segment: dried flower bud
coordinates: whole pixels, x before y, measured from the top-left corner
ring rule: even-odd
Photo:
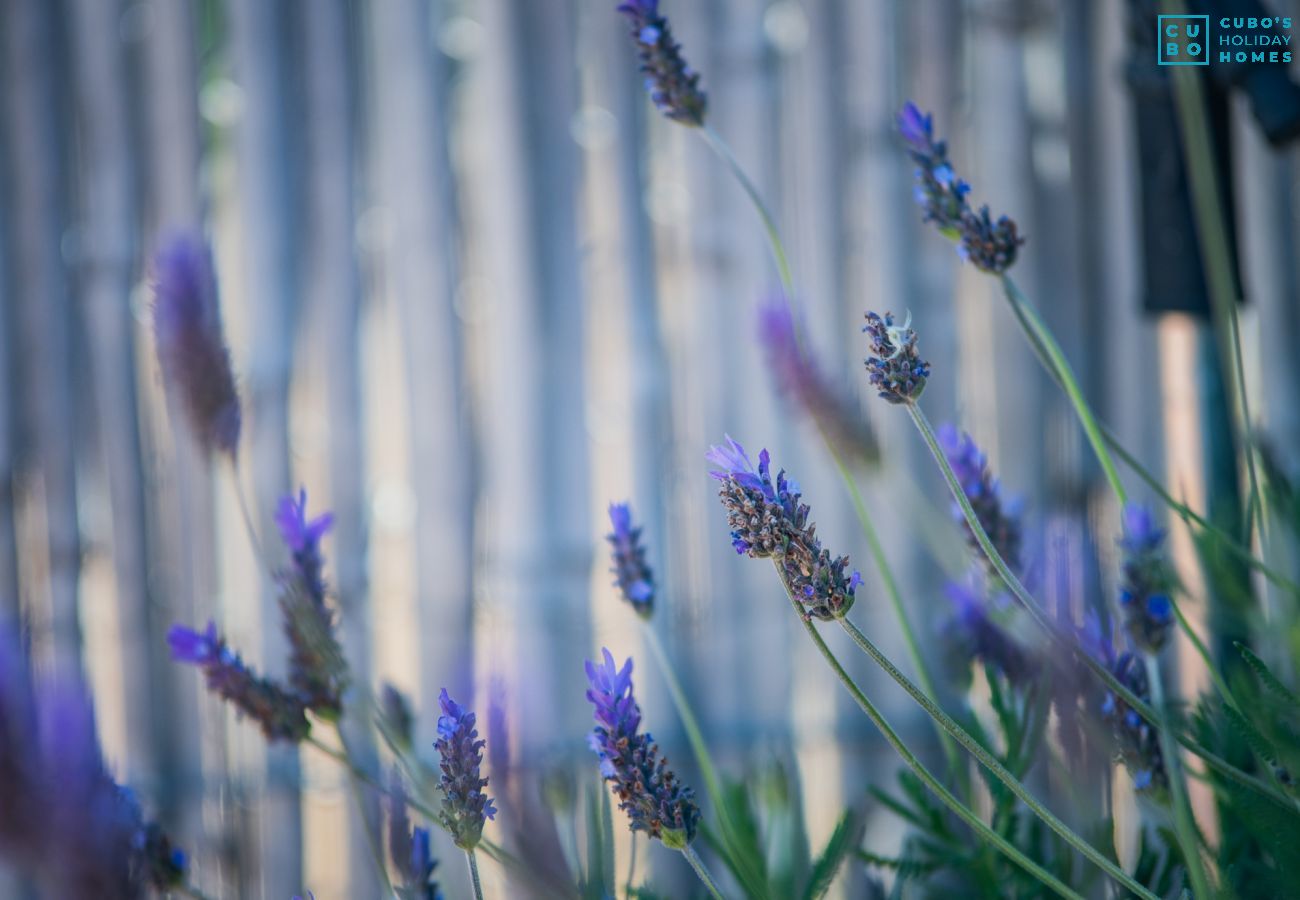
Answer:
[[[632,37],[637,47],[647,90],[656,107],[668,118],[686,125],[696,127],[703,125],[707,104],[706,94],[699,87],[700,76],[683,59],[680,46],[674,41],[667,19],[658,12],[658,0],[626,0],[617,8],[630,20]]]
[[[871,339],[871,355],[865,361],[871,384],[877,388],[880,397],[894,404],[908,404],[919,398],[924,390],[930,371],[929,364],[919,358],[916,348],[917,336],[910,326],[910,314],[901,326],[895,324],[892,314],[887,312],[883,317],[874,312],[866,312],[867,325],[863,329]]]

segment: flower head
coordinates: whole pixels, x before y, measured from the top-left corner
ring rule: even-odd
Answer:
[[[200,236],[182,233],[171,236],[153,258],[154,292],[153,320],[157,355],[166,385],[186,410],[199,443],[208,451],[220,451],[234,457],[237,451],[241,422],[241,408],[221,323],[216,282],[210,252]]]
[[[990,614],[989,601],[966,583],[954,582],[947,586],[946,593],[953,606],[954,614],[946,629],[949,639],[960,648],[963,661],[977,660],[996,669],[1013,685],[1025,687],[1036,677],[1041,668],[1039,657],[1019,642]]]
[[[1021,527],[1013,504],[1004,504],[997,481],[989,470],[986,456],[968,434],[962,433],[949,423],[940,426],[937,436],[944,453],[976,515],[977,520],[1002,558],[1014,572],[1020,569]],[[956,520],[965,526],[968,543],[978,551],[979,545],[959,506],[954,504],[953,514]],[[999,577],[992,565],[985,559],[991,579]]]
[[[793,315],[785,298],[777,297],[759,308],[759,329],[760,339],[767,352],[768,365],[784,397],[811,418],[828,441],[841,453],[866,463],[878,462],[879,448],[874,431],[854,403],[825,378],[810,355],[800,347]]]
[[[482,750],[486,743],[478,738],[475,714],[454,702],[444,687],[440,694],[441,715],[437,724],[439,738],[435,745],[441,757],[439,789],[443,796],[442,821],[458,846],[464,849],[473,849],[480,839],[485,820],[495,818],[496,811],[492,800],[482,790],[488,783],[488,779],[481,776]]]
[[[269,740],[301,741],[311,729],[300,698],[271,680],[256,676],[218,634],[215,624],[210,621],[205,631],[200,632],[181,625],[174,625],[167,634],[174,660],[198,666],[204,672],[208,689],[230,702],[243,714],[257,722]]]
[[[324,558],[319,545],[334,521],[330,512],[309,520],[306,510],[306,491],[301,489],[297,498],[287,496],[281,499],[275,518],[283,540],[292,557],[292,568],[281,580],[279,601],[284,618],[284,630],[291,649],[289,682],[307,707],[320,715],[328,717],[340,715],[342,706],[342,695],[348,677],[346,661],[335,631],[334,611],[326,604],[326,588],[323,576]]]
[[[1149,509],[1131,502],[1123,510],[1124,536],[1118,541],[1124,556],[1121,581],[1120,606],[1126,628],[1135,645],[1147,653],[1158,653],[1168,641],[1175,619],[1171,597],[1176,585],[1176,578],[1163,552],[1165,531],[1157,526]]]
[[[1132,776],[1135,789],[1141,792],[1162,793],[1168,785],[1159,737],[1155,727],[1144,719],[1113,692],[1105,691],[1100,704],[1100,713],[1103,720],[1110,724],[1116,745],[1116,752]],[[1116,679],[1141,700],[1150,701],[1150,688],[1144,662],[1140,656],[1126,651],[1111,662],[1111,670]]]
[[[832,557],[816,537],[815,524],[808,522],[810,507],[802,502],[797,484],[780,470],[773,480],[770,470],[770,455],[766,449],[760,451],[757,469],[753,467],[743,447],[727,435],[726,445],[712,447],[707,457],[717,468],[709,474],[723,484],[718,493],[727,511],[733,546],[739,554],[776,560],[788,590],[803,607],[806,616],[827,620],[844,616],[854,603],[856,589],[862,580],[858,572],[848,570],[848,556]]]
[[[438,862],[432,856],[430,831],[426,828],[412,827],[409,819],[405,786],[399,775],[394,772],[388,796],[389,856],[400,880],[394,887],[401,900],[441,900],[442,895],[433,876]]]
[[[694,840],[700,815],[691,790],[680,783],[649,733],[640,733],[641,713],[633,694],[631,658],[619,669],[608,649],[604,649],[602,663],[587,662],[585,666],[589,687],[586,696],[593,705],[596,725],[588,741],[599,759],[601,773],[611,784],[621,810],[628,814],[630,830],[641,831],[673,848],[683,848]]]
[[[946,143],[934,138],[932,115],[923,113],[909,101],[900,112],[897,119],[899,131],[907,146],[908,154],[916,166],[915,198],[922,209],[924,222],[932,222],[947,236],[959,239],[958,254],[985,272],[1002,273],[1014,263],[1019,246],[1025,242],[1018,235],[1015,223],[1004,215],[992,221],[987,205],[978,212],[972,210],[967,199],[971,189],[969,184],[957,176],[948,158]]]
[[[657,0],[626,0],[618,6],[618,11],[626,15],[631,25],[631,35],[636,45],[647,90],[656,107],[668,118],[686,125],[697,127],[703,125],[707,106],[706,95],[699,85],[700,77],[683,59],[680,45],[675,42],[666,18],[659,13]]]
[[[869,336],[871,343],[871,354],[865,362],[871,384],[877,389],[880,397],[894,404],[908,404],[921,396],[930,373],[929,363],[921,360],[916,350],[917,336],[910,326],[910,314],[902,325],[897,325],[891,313],[886,313],[883,317],[874,312],[866,312],[867,325],[863,329]]]
[[[643,618],[648,618],[653,613],[655,589],[653,574],[646,560],[646,550],[641,540],[642,528],[633,524],[631,509],[628,503],[616,503],[609,506],[609,516],[613,530],[607,537],[612,549],[613,566],[611,571],[615,576],[615,583],[626,600]]]

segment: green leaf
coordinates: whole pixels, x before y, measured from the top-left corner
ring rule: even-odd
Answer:
[[[1234,644],[1245,661],[1254,672],[1264,686],[1274,695],[1296,709],[1300,709],[1300,699],[1277,678],[1268,667],[1251,649],[1240,642]]]
[[[804,900],[817,900],[827,892],[842,862],[860,839],[862,828],[862,818],[855,810],[848,810],[838,822],[824,849],[815,862],[806,887],[803,893]]]

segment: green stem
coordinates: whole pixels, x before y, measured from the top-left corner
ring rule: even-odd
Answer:
[[[761,219],[787,298],[787,303],[793,303],[794,283],[787,255],[774,220],[758,190],[724,140],[707,125],[700,128],[699,132],[708,145],[727,167],[742,188]]]
[[[736,836],[738,832],[730,817],[721,782],[697,719],[657,633],[647,619],[640,619],[645,640],[655,658],[687,736],[688,742],[705,783],[706,791],[717,815],[723,842],[730,850],[738,846]],[[743,859],[743,854],[733,854],[737,860]]]
[[[176,892],[193,900],[209,900],[208,896],[199,888],[187,882],[175,887]]]
[[[473,893],[475,900],[483,900],[484,896],[474,848],[470,848],[465,851],[469,869]]]
[[[680,849],[682,853],[710,894],[716,900],[723,900],[723,896],[703,861],[691,845],[689,843]]]
[[[361,770],[351,753],[340,721],[333,723],[342,749],[342,756],[348,768],[348,780],[352,795],[365,836],[365,842],[373,864],[384,888],[386,897],[393,897],[394,893],[375,831],[371,826],[370,818],[367,812],[364,794],[362,788],[362,780],[355,774]]]
[[[826,643],[791,591],[778,562],[774,561],[781,581],[788,598],[805,629],[823,658],[862,710],[870,719],[893,749],[914,773],[953,813],[983,838],[1024,869],[1062,897],[1079,898],[1078,894],[1032,860],[990,827],[946,788],[912,752],[843,667]]]
[[[1080,651],[1075,641],[1063,633],[1026,589],[995,548],[982,526],[950,465],[924,412],[916,404],[908,404],[907,409],[932,454],[981,549],[1010,591],[1020,602],[1038,626],[1052,639],[1082,662],[1113,692],[1144,719],[1158,727],[1164,727],[1163,716],[1119,681],[1104,665],[1087,653]],[[1178,734],[1178,741],[1184,746],[1222,774],[1269,797],[1286,808],[1292,808],[1291,800],[1272,786],[1228,763],[1186,735]]]
[[[1050,368],[1056,372],[1060,384],[1072,405],[1114,494],[1122,507],[1127,501],[1127,495],[1113,460],[1107,448],[1101,429],[1086,400],[1067,359],[1051,332],[1010,276],[1003,274],[1001,279],[1005,294],[1016,310],[1018,318],[1035,334],[1042,351],[1050,362]]]
[[[1195,824],[1184,782],[1179,746],[1167,718],[1162,720],[1159,732],[1159,740],[1170,787],[1176,838],[1185,859],[1194,897],[1212,897],[1209,882],[1200,853]],[[1167,714],[1162,676],[1156,655],[1145,654],[1145,663],[1153,702],[1163,715]]]
[[[840,618],[839,623],[857,645],[865,652],[927,712],[932,718],[982,765],[1001,781],[1037,815],[1048,827],[1127,889],[1147,900],[1160,900],[1157,896],[1134,880],[1115,863],[1073,831],[1035,798],[1028,789],[972,736],[945,712],[924,692],[904,675],[855,624],[845,618]]]

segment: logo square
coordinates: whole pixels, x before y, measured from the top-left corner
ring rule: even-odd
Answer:
[[[1157,65],[1185,65],[1208,66],[1210,62],[1209,53],[1209,15],[1159,15],[1157,29]]]

